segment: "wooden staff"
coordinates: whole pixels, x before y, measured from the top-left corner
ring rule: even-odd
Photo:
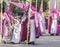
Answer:
[[[29,32],[30,28],[29,30],[30,24],[30,19],[31,11],[30,11],[32,0],[30,0],[30,5],[28,13],[28,21],[27,32],[27,46],[29,41],[28,40],[29,36],[28,38],[29,34],[30,30]]]
[[[17,1],[20,3],[20,0]]]
[[[1,10],[0,21],[1,19],[0,24],[0,42],[1,44],[2,36],[2,4],[3,0],[1,2]]]
[[[28,46],[28,38],[29,26],[29,17],[28,15],[28,19],[27,28],[27,39],[26,43]],[[27,1],[26,4],[28,4]],[[29,14],[29,13],[28,12],[28,14]]]
[[[22,0],[23,5],[24,4],[24,0]]]
[[[50,0],[49,0],[48,4],[49,10],[48,14],[49,12],[48,21],[48,28],[49,30],[50,18]]]
[[[36,10],[37,8],[37,0],[36,1]]]

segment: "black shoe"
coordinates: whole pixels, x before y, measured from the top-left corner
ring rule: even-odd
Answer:
[[[4,41],[4,44],[6,44],[6,41]]]
[[[13,42],[11,42],[11,44],[16,44]]]
[[[21,43],[17,43],[11,42],[11,44],[19,44]]]
[[[51,34],[51,36],[54,36],[54,34]]]
[[[56,34],[57,37],[59,34]]]
[[[34,46],[35,42],[30,42],[27,44],[33,44]]]

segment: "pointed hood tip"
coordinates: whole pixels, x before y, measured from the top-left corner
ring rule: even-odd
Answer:
[[[54,8],[52,9],[56,9],[57,8],[56,1],[56,0],[54,2]]]
[[[43,12],[43,0],[41,2],[41,3],[39,12]]]

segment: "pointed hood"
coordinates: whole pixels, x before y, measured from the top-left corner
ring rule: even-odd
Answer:
[[[40,7],[39,12],[43,12],[43,0],[41,0],[41,4]]]

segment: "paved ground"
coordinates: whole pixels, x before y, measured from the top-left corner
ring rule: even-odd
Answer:
[[[31,45],[21,44],[0,44],[0,47],[60,47],[60,36],[42,36],[44,37],[40,37],[39,40],[38,38],[35,45]]]

